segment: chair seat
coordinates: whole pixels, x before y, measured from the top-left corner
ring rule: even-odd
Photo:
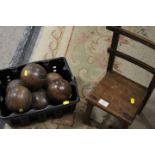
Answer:
[[[126,123],[131,124],[135,117],[138,110],[141,105],[146,94],[146,90],[147,90],[144,86],[140,85],[129,79],[113,71],[112,72],[108,72],[106,75],[100,82],[97,86],[92,92],[87,99],[90,102],[94,104],[105,111],[112,114],[121,119],[125,121]],[[107,107],[106,107],[102,105],[98,102],[101,98],[109,103]],[[131,98],[133,98],[135,99],[135,103],[133,104],[131,104]]]

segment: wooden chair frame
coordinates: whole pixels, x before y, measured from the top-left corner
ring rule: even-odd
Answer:
[[[107,73],[109,73],[113,71],[113,67],[115,59],[116,56],[128,61],[140,67],[153,74],[152,80],[151,81],[146,89],[146,94],[142,102],[142,103],[136,112],[136,115],[141,113],[148,100],[152,93],[155,87],[155,68],[133,57],[123,53],[117,50],[120,35],[122,35],[133,40],[143,44],[144,45],[155,50],[155,43],[141,36],[124,29],[119,26],[108,26],[105,28],[113,32],[113,34],[111,46],[112,47],[108,48],[109,58],[107,70]],[[91,123],[89,121],[89,117],[91,113],[93,106],[95,105],[97,106],[102,109],[98,104],[96,105],[95,102],[96,102],[92,97],[90,103],[88,103],[86,112],[84,120],[85,123],[87,124]],[[124,122],[124,126],[125,128],[128,127],[128,123],[126,122]],[[88,96],[88,101],[90,101],[89,98]],[[95,104],[92,104],[93,103]]]
[[[105,28],[113,32],[113,34],[111,46],[108,50],[109,54],[109,59],[108,63],[107,72],[112,71],[113,69],[114,61],[116,56],[126,60],[144,69],[153,74],[152,80],[147,88],[147,92],[142,104],[138,112],[139,115],[142,111],[148,100],[152,93],[155,86],[155,68],[154,68],[147,64],[139,60],[132,57],[117,50],[119,39],[120,35],[122,35],[126,37],[141,43],[146,46],[151,48],[155,50],[155,43],[151,41],[150,40],[136,34],[124,29],[119,26],[108,26]]]

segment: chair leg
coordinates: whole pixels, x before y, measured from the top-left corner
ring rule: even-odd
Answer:
[[[92,104],[88,102],[87,105],[87,107],[84,118],[84,123],[89,125],[90,123],[90,116],[93,108],[93,104]]]

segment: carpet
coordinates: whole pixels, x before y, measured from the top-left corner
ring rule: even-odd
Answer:
[[[75,122],[73,128],[90,128],[89,126],[85,126],[82,122],[82,117],[85,111],[86,105],[85,98],[89,93],[96,85],[105,75],[107,66],[108,58],[107,48],[109,47],[111,43],[112,33],[104,27],[59,27],[43,27],[42,28],[33,51],[30,61],[44,60],[45,59],[54,58],[63,56],[66,57],[69,64],[74,75],[76,76],[81,99],[80,103],[77,105],[76,112]],[[143,61],[150,64],[150,65],[155,66],[155,54],[153,50],[142,45],[141,44],[126,38],[124,36],[120,36],[119,46],[118,49]],[[152,76],[148,73],[142,69],[136,66],[121,59],[117,58],[114,65],[114,70],[143,85],[147,86]],[[135,120],[131,128],[149,128],[150,126],[155,129],[155,119],[153,113],[155,110],[155,105],[152,104],[155,102],[155,91],[149,101],[149,102],[144,110],[145,117],[149,119],[149,120],[139,118],[139,117]],[[154,41],[155,41],[155,27],[124,27],[124,28],[141,35]],[[92,119],[96,122],[103,122],[104,119],[107,118],[107,114],[101,111],[97,108],[94,108],[92,115]],[[97,126],[91,126],[94,128]]]

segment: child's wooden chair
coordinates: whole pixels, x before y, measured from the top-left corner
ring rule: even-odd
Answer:
[[[102,79],[94,90],[87,98],[87,107],[85,116],[84,121],[85,119],[85,123],[89,124],[90,116],[93,106],[96,106],[105,111],[115,116],[124,122],[124,128],[128,127],[133,121],[138,113],[139,114],[140,114],[147,102],[152,93],[155,86],[155,68],[154,68],[143,62],[123,53],[117,50],[118,43],[119,39],[119,36],[122,35],[139,42],[153,49],[155,49],[155,43],[138,35],[128,31],[120,27],[108,26],[107,29],[111,31],[113,31],[113,35],[111,47],[108,49],[109,55],[109,60],[108,65],[107,72],[106,76]],[[113,71],[113,67],[114,61],[116,56],[117,56],[137,65],[148,71],[153,74],[153,77],[147,89],[146,87],[145,87],[127,78],[120,74]]]

